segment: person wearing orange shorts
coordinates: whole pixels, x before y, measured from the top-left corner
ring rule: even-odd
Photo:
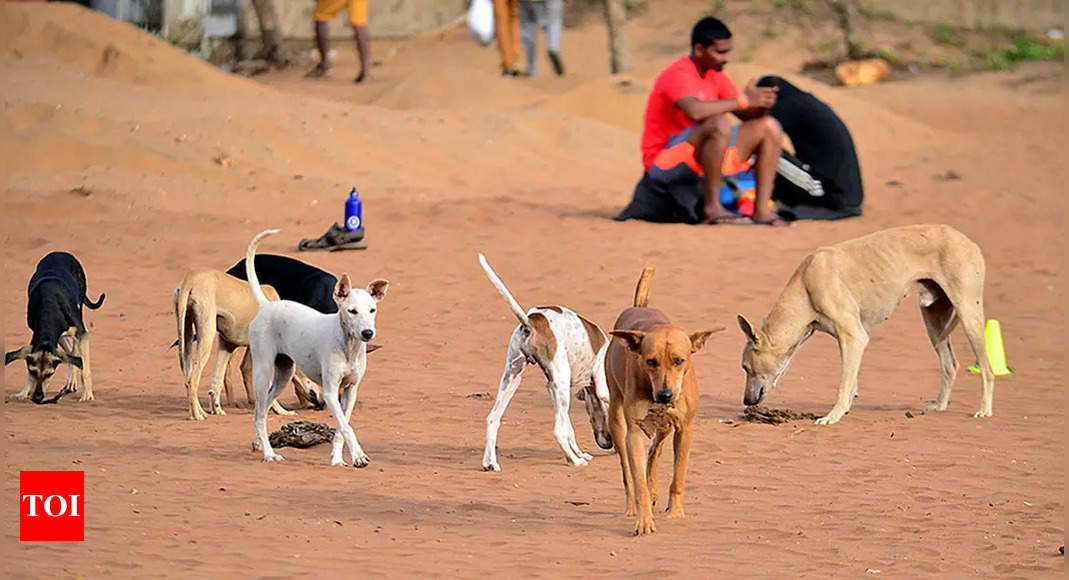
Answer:
[[[315,33],[317,48],[320,55],[320,62],[306,76],[312,78],[325,76],[330,67],[328,55],[329,51],[329,23],[343,9],[347,10],[349,21],[354,31],[358,55],[361,66],[360,72],[355,79],[355,83],[361,83],[368,78],[370,57],[370,35],[368,27],[367,0],[317,0],[314,17],[315,21]]]
[[[645,174],[636,188],[634,199],[616,220],[641,219],[651,221],[745,225],[756,224],[780,226],[789,224],[775,213],[769,203],[782,146],[782,130],[777,121],[766,114],[776,101],[776,87],[758,87],[755,78],[741,93],[723,71],[733,46],[730,30],[718,19],[706,16],[694,26],[691,37],[691,54],[676,60],[657,77],[648,100],[642,142],[642,151]],[[752,167],[756,176],[755,207],[752,217],[731,213],[721,204],[719,196],[722,175],[732,175]],[[729,114],[736,116],[743,123],[733,128]]]

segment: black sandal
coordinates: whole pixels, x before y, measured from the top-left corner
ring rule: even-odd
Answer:
[[[298,245],[298,251],[312,251],[321,250],[334,251],[350,249],[367,249],[367,244],[363,241],[364,235],[364,227],[352,232],[341,227],[335,222],[323,235],[315,239],[302,239]]]

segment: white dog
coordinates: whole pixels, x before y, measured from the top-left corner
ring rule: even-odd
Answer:
[[[367,343],[374,337],[377,303],[385,297],[388,281],[380,279],[372,281],[365,290],[352,288],[348,274],[342,274],[334,289],[334,299],[340,308],[336,314],[323,314],[301,303],[285,300],[269,302],[261,290],[254,266],[255,250],[262,238],[279,232],[275,229],[261,232],[248,245],[246,264],[247,278],[260,309],[249,327],[249,348],[252,354],[256,401],[254,419],[256,434],[252,448],[262,448],[264,461],[278,461],[284,459],[271,448],[266,427],[266,414],[271,403],[291,380],[296,366],[312,380],[323,386],[323,397],[337,427],[333,441],[331,465],[345,465],[342,458],[343,442],[348,447],[353,466],[364,467],[370,462],[349,423],[357,394],[357,388],[366,368]]]
[[[586,465],[592,456],[579,449],[569,415],[569,400],[572,386],[582,387],[576,396],[585,403],[597,444],[604,449],[611,449],[614,444],[606,423],[609,400],[609,393],[605,378],[604,363],[608,341],[606,335],[597,325],[569,309],[558,306],[535,307],[525,313],[480,252],[479,261],[493,285],[506,300],[512,312],[520,321],[509,342],[506,364],[495,403],[487,418],[486,446],[482,465],[484,470],[501,471],[496,455],[496,440],[502,416],[521,382],[526,365],[538,364],[547,378],[547,387],[555,410],[554,435],[568,462],[573,465]]]

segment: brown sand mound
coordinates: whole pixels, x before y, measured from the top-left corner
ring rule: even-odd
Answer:
[[[4,60],[21,59],[45,59],[75,67],[90,75],[132,83],[170,89],[235,90],[240,86],[252,87],[245,80],[227,75],[136,27],[113,19],[102,13],[86,9],[74,3],[45,4],[4,2],[0,7],[0,56]]]
[[[591,119],[637,133],[642,131],[642,120],[646,103],[649,87],[644,85],[609,77],[604,77],[587,82],[561,95],[552,98],[539,106],[544,109],[558,112],[571,116]]]
[[[492,110],[524,106],[544,96],[542,92],[518,79],[501,79],[492,68],[485,70],[442,62],[433,75],[412,74],[404,76],[368,103],[387,108],[406,110],[432,107],[436,109],[489,110],[488,104],[492,103]],[[478,92],[473,94],[472,87],[478,87]]]

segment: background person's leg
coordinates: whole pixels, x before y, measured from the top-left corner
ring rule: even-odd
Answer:
[[[368,27],[367,8],[367,0],[350,0],[348,6],[350,21],[354,31],[359,60],[361,64],[360,72],[354,82],[361,83],[370,76],[370,32]]]
[[[345,5],[346,0],[317,0],[314,15],[314,29],[317,49],[320,56],[320,61],[315,68],[307,73],[306,77],[320,77],[325,75],[330,66],[329,55],[329,23]]]
[[[325,70],[330,67],[329,58],[329,22],[324,22],[316,21],[314,24],[316,44],[320,57],[319,68]]]
[[[548,55],[555,72],[559,76],[564,74],[564,68],[561,56],[561,42],[563,7],[563,0],[545,0],[547,21],[545,26],[547,42]]]
[[[521,33],[521,38],[525,53],[527,65],[526,73],[528,77],[536,76],[537,72],[535,54],[535,48],[538,25],[536,8],[541,4],[527,0],[520,0],[519,6]]]
[[[361,65],[360,74],[355,78],[355,82],[360,83],[367,79],[370,73],[370,32],[367,24],[353,27],[355,36],[358,54]]]

